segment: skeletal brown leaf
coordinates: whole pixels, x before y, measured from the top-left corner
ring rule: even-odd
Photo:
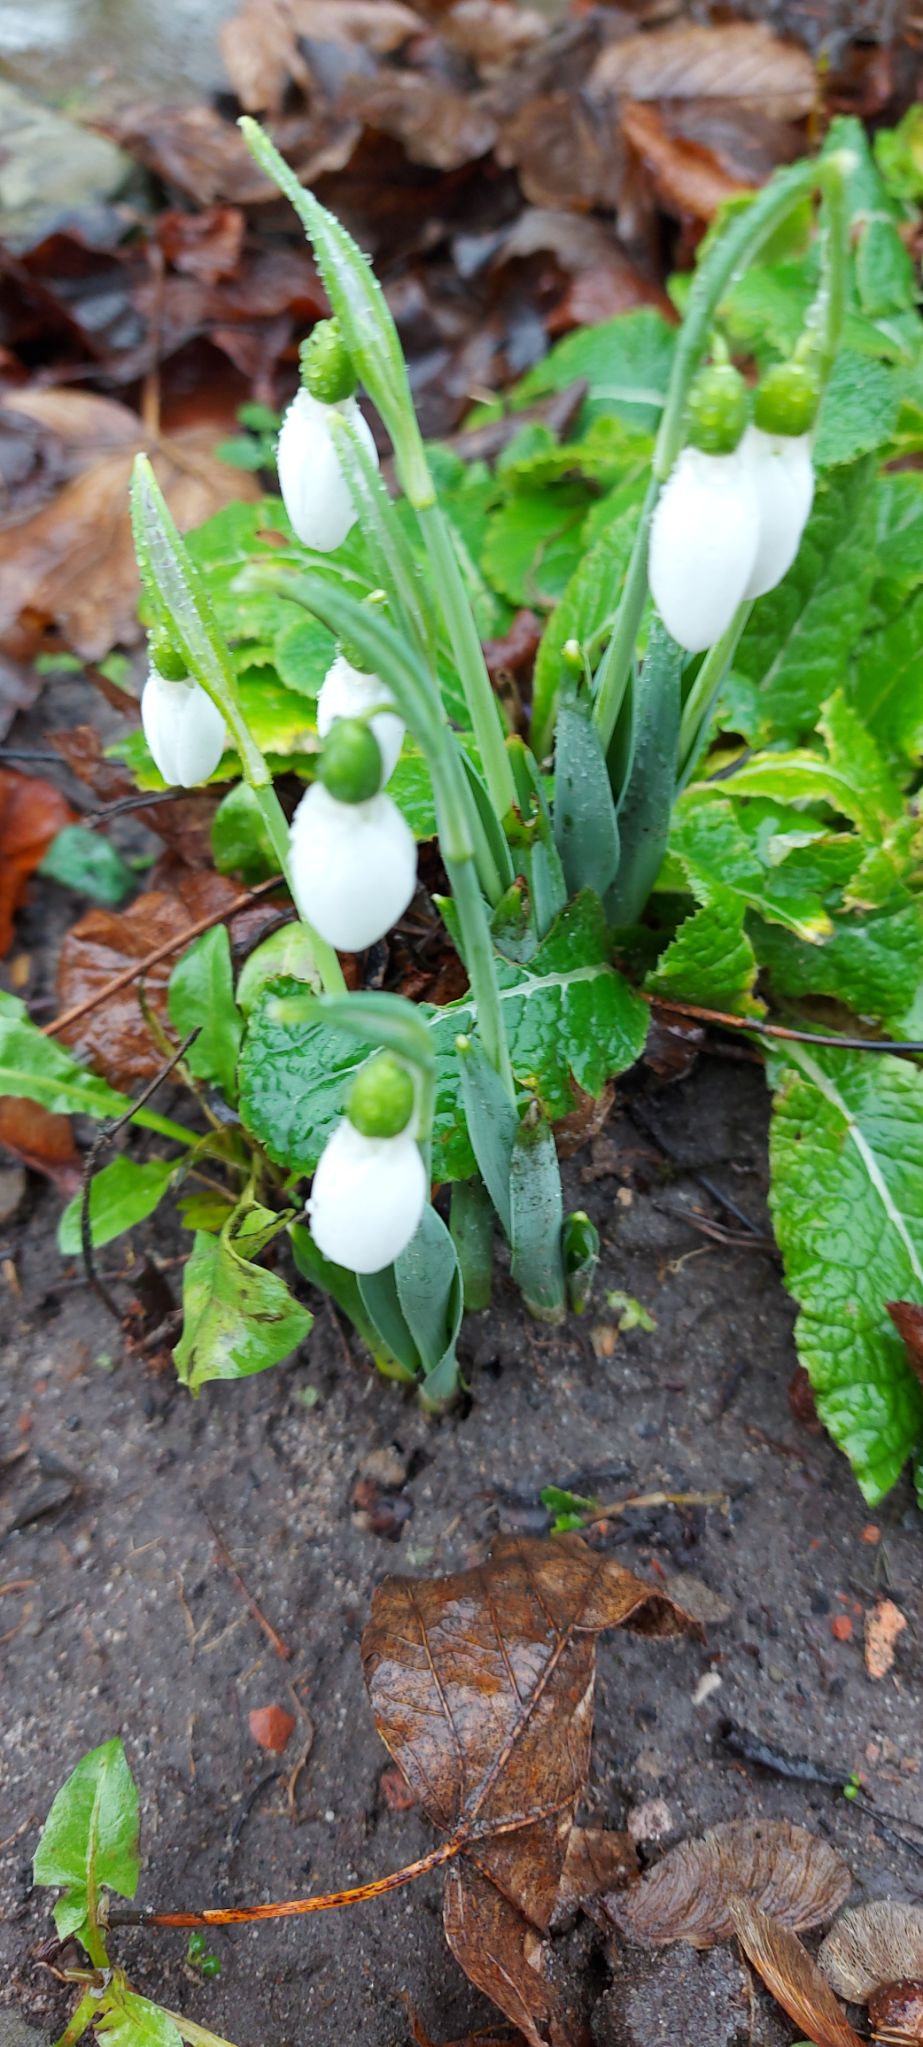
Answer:
[[[842,1913],[819,1949],[818,1964],[834,1990],[849,2001],[865,2003],[882,1984],[905,1978],[923,1979],[923,1907],[914,1904],[877,1900]]]
[[[553,1540],[501,1537],[483,1566],[432,1581],[388,1577],[376,1591],[362,1646],[366,1682],[378,1730],[432,1823],[476,1848],[478,1867],[539,1929],[547,1929],[557,1896],[575,1807],[586,1781],[590,1757],[596,1634],[622,1624],[652,1635],[674,1635],[688,1625],[681,1610],[612,1559],[594,1555],[577,1536]]]
[[[548,2042],[566,2040],[565,2016],[558,1993],[546,1975],[547,1949],[540,1935],[492,1883],[468,1863],[454,1864],[447,1872],[443,1903],[444,1928],[449,1948],[469,1978],[511,2020],[532,2047],[548,2047]]]
[[[748,1900],[738,1900],[733,1907],[733,1925],[742,1949],[776,2001],[780,2003],[804,2036],[820,2047],[861,2047],[859,2037],[850,2025],[823,1974],[796,1934]]]
[[[607,46],[598,58],[590,80],[592,90],[614,91],[632,100],[751,100],[762,109],[770,108],[777,114],[793,118],[811,111],[816,93],[814,66],[805,48],[776,38],[767,25],[758,22],[709,25],[684,22],[628,36]]]
[[[607,1909],[621,1930],[634,1940],[654,1946],[683,1938],[696,1947],[708,1947],[731,1937],[734,1930],[733,1906],[742,1897],[761,1907],[787,1928],[803,1930],[829,1919],[847,1898],[853,1878],[845,1862],[828,1844],[787,1820],[746,1819],[717,1826],[698,1840],[684,1842],[668,1852],[633,1891],[607,1900]]]
[[[923,1306],[909,1302],[887,1302],[887,1310],[905,1344],[910,1367],[923,1384]]]

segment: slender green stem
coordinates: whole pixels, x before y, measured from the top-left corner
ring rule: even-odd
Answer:
[[[453,901],[458,912],[464,956],[476,1009],[478,1027],[486,1056],[498,1074],[511,1101],[516,1097],[496,975],[495,955],[484,906],[472,860],[451,860],[444,854]]]
[[[515,803],[515,786],[506,750],[499,708],[490,681],[478,633],[451,536],[441,507],[436,503],[419,507],[418,516],[465,696],[488,790],[498,819],[502,820]]]
[[[263,817],[276,859],[297,907],[291,869],[289,828],[272,784],[251,784]],[[302,915],[301,921],[307,933],[323,990],[330,995],[346,993],[346,982],[336,952],[316,931]]]
[[[165,1138],[183,1145],[188,1150],[199,1143],[199,1138],[179,1124],[152,1111],[142,1108],[130,1118],[133,1123]]]
[[[746,600],[738,608],[725,632],[706,654],[683,708],[680,726],[678,758],[677,796],[685,788],[692,777],[705,741],[716,704],[741,637],[752,610],[752,600]]]
[[[835,154],[822,162],[797,165],[777,174],[746,211],[714,245],[693,280],[686,315],[677,340],[669,384],[654,451],[652,482],[643,506],[613,636],[596,673],[593,716],[607,751],[625,694],[637,634],[647,590],[647,563],[650,523],[661,487],[671,472],[682,446],[688,390],[708,342],[718,307],[733,279],[749,264],[787,216],[820,185],[827,202],[829,218],[830,275],[827,294],[824,365],[828,368],[838,337],[845,286],[844,237],[845,205],[844,166]]]

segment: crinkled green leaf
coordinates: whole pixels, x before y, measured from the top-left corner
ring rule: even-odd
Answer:
[[[734,676],[725,694],[726,722],[760,743],[766,738],[796,742],[814,728],[823,703],[842,683],[849,658],[865,622],[874,567],[875,501],[868,464],[861,462],[830,479],[820,491],[796,561],[781,585],[757,603],[735,658]]]
[[[862,639],[856,651],[851,680],[851,696],[865,724],[891,758],[916,764],[923,753],[923,589],[908,596],[898,587],[890,615]],[[921,527],[921,562],[923,558],[923,531]]]
[[[836,692],[819,714],[819,729],[827,744],[827,754],[805,748],[782,752],[769,750],[747,756],[722,779],[722,790],[731,798],[772,797],[786,804],[817,804],[828,806],[858,826],[867,835],[875,839],[902,814],[903,805],[900,791],[870,733],[842,692]]]
[[[581,528],[589,500],[584,488],[577,483],[549,491],[523,492],[508,499],[490,516],[480,562],[490,582],[514,605],[546,610],[561,597],[582,553]]]
[[[55,1905],[55,1923],[61,1939],[73,1934],[82,1937],[95,1910],[103,1887],[129,1899],[134,1897],[139,1875],[139,1809],[137,1793],[121,1739],[113,1738],[84,1756],[55,1796],[34,1857],[35,1883],[61,1887],[63,1893]]]
[[[166,1192],[176,1167],[176,1160],[155,1159],[139,1162],[127,1157],[119,1157],[96,1173],[91,1181],[89,1205],[91,1240],[94,1247],[99,1248],[142,1221],[153,1212]],[[81,1215],[82,1197],[78,1193],[68,1204],[59,1220],[57,1235],[58,1249],[66,1256],[77,1256],[81,1250]]]
[[[774,1062],[777,1083],[771,1135],[772,1211],[788,1285],[801,1309],[795,1331],[799,1354],[811,1378],[822,1419],[851,1462],[865,1498],[874,1505],[895,1482],[907,1460],[923,1444],[923,1390],[909,1368],[901,1341],[887,1314],[887,1300],[923,1298],[923,1174],[920,1169],[923,1116],[923,1074],[899,1060],[798,1045]]]
[[[237,1065],[243,1026],[234,999],[229,936],[225,926],[219,925],[201,935],[180,958],[170,977],[168,996],[169,1020],[181,1038],[194,1029],[198,1032],[184,1056],[190,1071],[198,1078],[217,1083],[228,1101],[236,1099]]]
[[[289,1356],[309,1333],[314,1317],[294,1298],[285,1282],[276,1274],[252,1262],[287,1219],[253,1204],[236,1210],[217,1237],[198,1231],[184,1272],[182,1336],[173,1356],[179,1378],[194,1392],[210,1380],[242,1378],[264,1370]]]
[[[695,910],[683,923],[644,984],[649,992],[668,1001],[672,998],[740,1014],[761,1014],[765,1005],[753,998],[758,966],[752,944],[744,929],[746,906],[741,899],[719,890],[708,904]]]
[[[790,997],[817,995],[838,999],[861,1017],[884,1023],[892,1036],[919,1039],[923,1034],[923,902],[898,889],[889,904],[868,911],[846,910],[834,914],[830,933],[821,944],[805,945],[793,935],[767,926],[752,933],[760,963],[767,968],[775,992]]]
[[[670,842],[670,854],[683,865],[695,895],[703,903],[736,900],[745,909],[754,909],[771,922],[780,924],[814,944],[831,929],[829,915],[814,877],[805,878],[800,868],[787,859],[774,866],[767,850],[747,832],[744,820],[728,797],[716,797],[705,787],[689,790],[676,808]]]
[[[876,488],[877,523],[876,547],[879,574],[913,585],[923,582],[923,474],[917,470],[879,476]]]
[[[540,396],[585,380],[590,386],[578,423],[585,428],[600,415],[610,414],[647,433],[656,431],[672,365],[676,332],[657,310],[642,308],[593,327],[582,329],[557,343],[516,389],[515,402],[527,405]]]
[[[587,1092],[598,1096],[607,1079],[626,1069],[641,1055],[647,1030],[647,1008],[608,963],[608,939],[597,899],[585,895],[567,907],[525,967],[497,957],[497,972],[514,1073],[521,1085],[538,1094],[553,1120],[573,1108],[572,1079]],[[339,1116],[347,1085],[373,1046],[352,1046],[325,1025],[281,1021],[277,996],[267,991],[252,1011],[241,1060],[241,1108],[247,1124],[276,1161],[300,1172],[311,1172]],[[437,1072],[433,1170],[437,1179],[469,1178],[476,1169],[461,1105],[456,1037],[476,1029],[476,1006],[466,997],[438,1011],[421,1004],[417,1012],[432,1032]]]
[[[821,404],[814,454],[819,469],[851,464],[862,455],[886,446],[895,434],[903,392],[903,371],[900,366],[876,362],[846,347],[838,355]]]

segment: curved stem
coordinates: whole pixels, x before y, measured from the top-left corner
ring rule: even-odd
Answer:
[[[739,606],[728,628],[706,654],[683,708],[680,724],[676,794],[680,794],[692,777],[707,735],[712,715],[738,645],[752,610],[752,600],[748,600]]]

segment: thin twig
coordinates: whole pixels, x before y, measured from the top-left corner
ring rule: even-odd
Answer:
[[[95,1293],[112,1317],[121,1325],[122,1313],[101,1276],[96,1271],[93,1254],[90,1203],[92,1182],[100,1158],[119,1133],[147,1103],[182,1060],[189,1047],[198,1034],[201,1026],[196,1026],[132,1103],[130,1109],[99,1131],[84,1160],[80,1194],[80,1229],[81,1247],[87,1280]]]
[[[253,1618],[266,1636],[275,1652],[284,1661],[290,1661],[294,1653],[262,1611],[245,1582],[227,1547],[206,1510],[202,1508],[203,1514],[214,1539],[219,1561],[234,1581]]]
[[[252,902],[280,886],[283,877],[276,875],[246,891],[227,904],[192,923],[111,978],[90,996],[61,1014],[42,1027],[43,1034],[53,1037],[105,1003],[140,976],[146,975],[152,968],[221,922],[228,921],[250,906]]]
[[[830,1048],[909,1056],[923,1056],[923,1041],[903,1041],[828,1034],[775,1024],[758,1018],[744,1017],[657,995],[638,988],[637,993],[650,1005],[721,1027],[781,1040],[799,1042]]]

